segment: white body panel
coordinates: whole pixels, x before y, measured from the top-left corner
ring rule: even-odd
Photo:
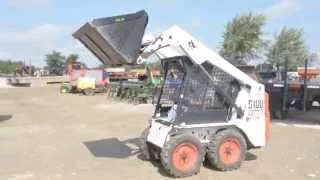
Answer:
[[[172,127],[164,125],[160,123],[153,121],[151,122],[151,126],[147,139],[147,141],[157,146],[162,148],[164,144],[166,141],[167,136],[169,132],[172,128]]]
[[[242,89],[238,94],[235,104],[243,110],[244,110],[244,114],[241,119],[237,118],[235,111],[230,121],[225,123],[216,123],[192,125],[183,127],[184,128],[190,128],[214,126],[225,126],[234,125],[244,132],[253,146],[258,147],[264,146],[266,142],[265,137],[266,132],[264,100],[265,92],[264,86],[256,81],[224,59],[217,53],[210,49],[177,26],[173,26],[173,27],[164,32],[152,43],[144,49],[144,51],[137,61],[139,63],[145,62],[151,54],[156,54],[160,59],[181,56],[187,56],[195,63],[199,65],[205,62],[212,64],[239,81],[242,85]],[[169,129],[163,127],[166,126],[158,123],[157,123],[152,123],[151,131],[148,137],[148,141],[161,147],[162,147]],[[246,86],[250,86],[249,90]]]
[[[245,110],[242,119],[238,119],[234,116],[228,123],[236,126],[244,132],[252,144],[256,147],[264,146],[266,142],[266,121],[264,103],[264,87],[262,87],[261,90],[252,88],[250,91],[243,92],[239,92],[238,97],[236,101],[236,104],[240,106],[241,108]]]

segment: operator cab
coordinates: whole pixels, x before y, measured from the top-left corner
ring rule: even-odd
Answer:
[[[188,124],[198,124],[218,122],[225,122],[229,117],[231,108],[230,104],[226,102],[222,95],[218,92],[216,88],[220,88],[224,91],[228,91],[231,96],[235,99],[240,85],[230,76],[221,71],[209,64],[204,63],[203,65],[210,74],[215,80],[213,83],[204,73],[198,65],[192,63],[192,61],[187,57],[175,57],[173,58],[165,59],[163,60],[164,79],[156,105],[154,116],[153,118],[159,121],[175,124],[179,124],[183,123]]]

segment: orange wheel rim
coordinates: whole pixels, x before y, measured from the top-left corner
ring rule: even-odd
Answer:
[[[241,148],[239,140],[235,138],[227,138],[221,145],[219,151],[221,161],[225,164],[229,165],[235,163],[240,159],[241,153]]]
[[[173,152],[172,157],[173,164],[176,169],[180,171],[185,172],[192,169],[196,166],[197,160],[198,162],[199,151],[196,147],[196,146],[191,143],[182,143],[175,148]]]

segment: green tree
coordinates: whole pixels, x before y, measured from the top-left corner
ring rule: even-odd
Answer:
[[[235,17],[232,21],[227,23],[226,30],[223,35],[224,40],[223,45],[222,56],[228,60],[232,63],[236,65],[242,64],[246,64],[250,60],[255,58],[259,56],[259,51],[265,46],[265,42],[261,39],[263,34],[262,29],[266,22],[266,16],[259,14],[254,14],[251,12],[247,13]]]
[[[0,73],[9,74],[14,73],[18,64],[22,62],[16,62],[9,60],[0,60]]]
[[[64,70],[65,68],[65,64],[66,58],[60,52],[54,51],[50,54],[47,54],[46,56],[46,60],[48,71],[49,69],[50,74],[57,75],[63,75]]]
[[[71,62],[75,62],[79,59],[79,55],[77,54],[71,54],[69,55],[68,55],[67,59],[67,63]]]
[[[279,70],[284,64],[287,59],[288,61],[288,68],[291,69],[295,69],[299,66],[303,66],[305,59],[311,57],[312,55],[308,53],[308,52],[305,45],[305,41],[303,37],[304,33],[302,29],[288,28],[284,27],[280,32],[278,35],[276,35],[274,43],[269,47],[267,54],[268,61]]]

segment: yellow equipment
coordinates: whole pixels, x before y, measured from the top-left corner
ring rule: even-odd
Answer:
[[[82,77],[78,79],[77,83],[77,87],[79,90],[90,89],[94,89],[96,86],[96,79],[94,78],[84,77]]]

